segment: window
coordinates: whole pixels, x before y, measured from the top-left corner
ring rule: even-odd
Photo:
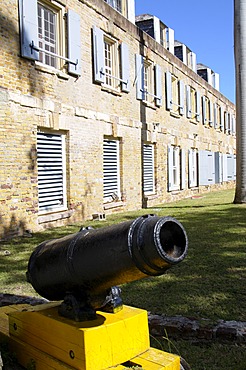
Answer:
[[[183,81],[178,79],[175,75],[169,72],[166,72],[166,108],[172,113],[176,115],[183,115],[184,113],[184,86]]]
[[[175,146],[169,146],[168,149],[168,190],[170,191],[184,189],[186,186],[186,178],[185,157],[185,151],[180,148],[181,147]]]
[[[143,147],[143,190],[145,195],[152,194],[155,192],[155,188],[154,169],[154,145],[152,144],[144,144]]]
[[[142,55],[136,54],[136,95],[137,99],[149,104],[154,105],[154,104],[159,107],[162,105],[162,72],[160,66],[143,57]]]
[[[120,186],[120,172],[119,149],[119,140],[113,140],[105,139],[103,143],[103,194],[104,202],[111,202],[116,201],[121,199]]]
[[[38,132],[37,137],[37,155],[38,177],[38,195],[39,213],[45,213],[63,210],[67,208],[66,189],[65,142],[65,135],[41,132]]]
[[[93,28],[93,51],[94,73],[94,81],[101,84],[101,85],[117,91],[130,92],[129,69],[129,54],[128,45],[122,42],[122,43],[104,33],[102,30],[95,26]]]
[[[188,162],[189,168],[189,187],[196,187],[197,185],[197,150],[195,149],[190,149],[189,152]]]
[[[200,121],[200,93],[197,91],[192,87],[188,85],[186,87],[186,94],[187,114],[187,118],[194,120],[198,122]]]
[[[228,112],[224,112],[224,131],[227,135],[229,132],[229,114]]]
[[[21,46],[21,55],[26,58],[38,61],[48,66],[63,69],[67,64],[68,72],[77,76],[81,75],[80,44],[80,16],[71,9],[68,9],[65,22],[65,8],[55,1],[37,2],[37,0],[19,0],[19,11]],[[65,46],[67,40],[67,48]],[[67,56],[65,51],[67,49]]]
[[[201,150],[203,151],[199,151],[199,185],[207,185],[214,184],[215,182],[215,160],[214,153],[206,150]]]
[[[39,3],[38,4],[38,34],[39,48],[42,50],[46,50],[47,52],[51,52],[51,54],[43,52],[39,52],[39,61],[50,66],[57,67],[57,59],[53,55],[59,53],[58,47],[57,32],[57,23],[58,13],[51,9]]]
[[[222,116],[220,115],[222,115],[222,111],[220,105],[219,105],[216,103],[214,103],[214,125],[215,129],[220,129],[221,127]]]
[[[202,105],[203,119],[203,123],[204,125],[208,125],[212,127],[213,126],[212,111],[212,104],[209,98],[205,96],[203,96],[202,99]]]
[[[107,3],[119,12],[122,13],[122,1],[120,0],[105,0]]]

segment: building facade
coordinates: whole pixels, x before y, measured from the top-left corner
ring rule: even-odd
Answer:
[[[194,54],[188,49],[186,60],[174,54],[173,30],[162,27],[162,22],[155,17],[155,27],[166,33],[150,35],[135,24],[135,5],[133,0],[116,1],[88,0],[3,0],[0,9],[0,43],[1,47],[0,64],[0,198],[0,239],[22,234],[26,230],[36,231],[43,228],[77,222],[114,212],[134,210],[188,197],[214,189],[222,189],[234,186],[235,172],[235,106],[210,83],[198,74],[194,64]]]

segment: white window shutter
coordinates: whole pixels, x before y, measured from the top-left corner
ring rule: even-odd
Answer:
[[[223,179],[223,175],[222,158],[222,153],[218,152],[215,152],[215,183],[222,183]]]
[[[127,44],[126,43],[122,43],[120,48],[121,52],[121,60],[122,76],[121,90],[125,92],[129,92],[130,90],[130,74],[129,55],[129,48]]]
[[[170,191],[174,190],[173,172],[173,146],[169,145],[171,146],[168,146],[168,190]]]
[[[181,188],[182,190],[186,188],[186,154],[184,149],[181,149]]]
[[[211,101],[209,99],[209,124],[212,128],[213,124],[213,106]]]
[[[136,73],[136,98],[139,100],[144,100],[144,95],[145,97],[144,90],[144,78],[143,73],[144,75],[143,60],[143,56],[138,54],[135,55]]]
[[[65,136],[60,134],[44,133],[37,132],[37,153],[38,175],[38,192],[39,212],[45,212],[66,209],[67,205],[66,194],[66,190],[65,147]]]
[[[232,154],[227,154],[227,181],[235,180],[234,179],[234,155]]]
[[[225,124],[224,125],[225,133],[228,133],[228,112],[225,112]]]
[[[207,115],[206,102],[206,98],[204,95],[202,98],[202,102],[203,118],[203,124],[205,125],[207,122]]]
[[[95,26],[93,26],[93,52],[94,72],[94,80],[95,82],[104,83],[105,81],[105,70],[104,49],[104,34],[102,30]]]
[[[166,73],[166,108],[167,110],[171,110],[172,108],[172,77],[170,72],[168,70]]]
[[[221,114],[220,125],[220,129],[223,133],[224,129],[224,116],[222,108],[221,107],[220,116]]]
[[[187,114],[187,118],[191,118],[191,102],[190,87],[189,85],[186,85],[186,100]]]
[[[234,180],[236,180],[236,154],[234,154],[233,158],[234,156]]]
[[[20,23],[21,53],[22,57],[28,58],[32,60],[39,60],[38,43],[38,25],[37,4],[37,0],[19,0],[19,15]]]
[[[214,153],[209,151],[204,150],[201,151],[199,151],[199,185],[207,185],[214,184],[215,182],[215,168]]]
[[[149,194],[154,193],[155,189],[154,178],[154,146],[151,144],[144,144],[143,147],[143,189],[145,194]]]
[[[228,180],[227,172],[228,174],[227,167],[227,154],[223,154],[223,182],[229,181]]]
[[[200,122],[200,117],[201,105],[200,92],[198,91],[196,91],[196,118],[197,122]]]
[[[120,192],[120,176],[119,153],[119,140],[104,140],[103,145],[103,192],[105,201],[113,201],[121,197]]]
[[[67,16],[68,38],[68,57],[72,62],[76,62],[77,64],[76,65],[69,62],[68,65],[68,72],[74,75],[79,76],[81,75],[81,45],[80,24],[80,17],[77,13],[70,9],[68,9]]]
[[[180,104],[179,111],[180,115],[183,115],[184,113],[184,82],[181,80],[179,80],[179,106]]]
[[[214,103],[214,128],[216,129],[218,124],[217,120],[218,108],[217,103]]]
[[[156,99],[155,97],[156,106],[160,107],[161,105],[162,107],[162,70],[160,66],[156,64],[155,67],[155,91]]]
[[[193,186],[192,177],[192,153],[193,155],[192,150],[188,150],[188,176],[189,174],[188,179],[189,188]]]

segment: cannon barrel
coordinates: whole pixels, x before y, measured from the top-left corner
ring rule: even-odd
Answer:
[[[162,275],[169,267],[182,261],[186,255],[188,246],[188,239],[182,224],[172,217],[160,217],[153,215],[146,215],[138,218],[133,221],[127,221],[119,224],[97,229],[88,228],[62,238],[43,242],[35,249],[31,256],[28,264],[27,279],[40,295],[50,300],[62,300],[68,292],[78,296],[79,294],[90,298],[91,305],[95,307],[100,304],[94,297],[104,297],[106,291],[111,287],[150,276]],[[96,303],[92,302],[94,298]]]

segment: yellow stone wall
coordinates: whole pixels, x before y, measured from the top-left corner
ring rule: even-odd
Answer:
[[[225,134],[213,128],[205,127],[202,123],[194,124],[187,119],[185,114],[179,118],[172,116],[165,106],[165,86],[164,71],[171,70],[186,84],[194,83],[201,95],[206,94],[212,102],[217,102],[225,109],[235,114],[235,108],[232,103],[174,56],[146,34],[142,34],[136,27],[102,0],[61,0],[60,3],[76,11],[81,16],[81,49],[82,71],[81,77],[77,78],[62,71],[58,71],[27,59],[20,57],[18,0],[2,0],[0,8],[0,141],[0,238],[22,234],[24,230],[36,231],[42,228],[90,219],[93,214],[126,211],[186,197],[198,192],[208,191],[212,188],[224,188],[234,186],[234,182],[198,188],[172,192],[167,192],[167,146],[172,143],[186,149],[193,147],[226,153],[235,153],[235,136]],[[66,133],[67,157],[67,186],[68,210],[56,214],[38,215],[37,169],[36,158],[36,137],[38,128]],[[93,82],[92,53],[92,29],[94,25],[113,35],[118,39],[128,44],[130,60],[130,92],[117,94],[110,92]],[[163,75],[163,104],[161,108],[149,108],[136,99],[135,54],[141,51],[153,61],[162,67]],[[105,136],[120,138],[121,146],[121,167],[122,201],[113,207],[105,207],[103,203],[103,140]],[[155,143],[156,167],[156,194],[148,198],[142,198],[142,170],[141,147],[143,142]],[[186,170],[188,178],[188,160]],[[152,123],[160,123],[156,127]]]

